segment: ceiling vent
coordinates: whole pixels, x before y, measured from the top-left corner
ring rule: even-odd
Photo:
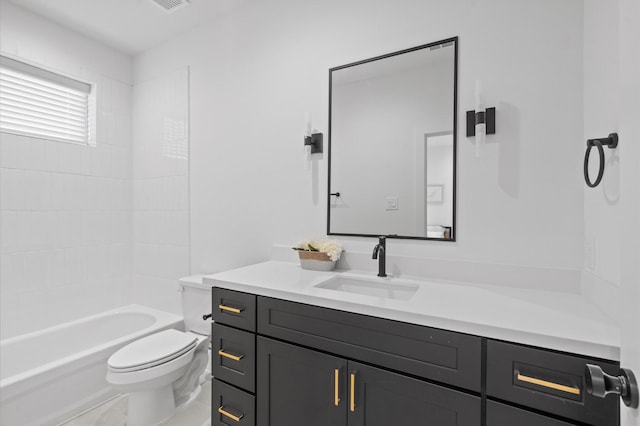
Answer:
[[[160,8],[167,13],[172,13],[189,5],[189,0],[149,0],[154,4]]]

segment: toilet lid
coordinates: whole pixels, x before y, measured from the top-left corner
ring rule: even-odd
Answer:
[[[152,367],[167,362],[180,356],[190,351],[196,347],[197,343],[197,337],[191,333],[181,332],[173,329],[169,329],[150,335],[131,343],[114,353],[108,360],[108,365],[110,369],[122,372],[133,371]]]

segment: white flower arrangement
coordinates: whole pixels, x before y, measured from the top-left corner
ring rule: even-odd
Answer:
[[[300,242],[297,246],[293,247],[293,250],[300,251],[305,251],[326,253],[329,258],[333,261],[339,260],[343,251],[342,246],[337,241],[325,238],[318,240],[307,240]]]

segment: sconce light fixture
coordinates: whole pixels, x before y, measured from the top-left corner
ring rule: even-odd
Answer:
[[[310,115],[308,112],[305,116],[305,130],[304,143],[305,155],[307,167],[309,167],[311,162],[311,155],[314,154],[323,152],[323,134],[318,132],[317,133],[317,129],[311,130],[311,120]]]
[[[310,154],[323,153],[323,133],[314,133],[304,137],[304,141],[305,149],[306,151],[308,149]]]
[[[467,125],[466,136],[469,137],[475,136],[475,147],[476,157],[480,157],[480,148],[485,142],[485,136],[488,134],[495,134],[495,107],[485,108],[480,87],[479,81],[476,81],[475,91],[476,105],[476,110],[466,111],[466,121]]]

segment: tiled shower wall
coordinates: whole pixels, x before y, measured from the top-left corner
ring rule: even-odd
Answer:
[[[180,296],[177,292],[177,279],[189,274],[188,112],[188,68],[162,73],[160,77],[144,80],[132,88],[132,58],[29,12],[9,2],[2,1],[0,20],[0,51],[4,54],[95,84],[97,88],[97,139],[94,147],[0,133],[0,338],[4,339],[96,313],[134,302],[180,314]]]
[[[178,278],[188,275],[190,267],[189,252],[189,69],[182,68],[135,84],[133,91],[133,137],[134,141],[133,158],[133,301],[159,309],[180,314],[181,310],[177,282]]]
[[[0,259],[0,334],[3,339],[42,328],[43,320],[52,325],[122,305],[129,298],[132,264],[132,194],[131,85],[99,75],[96,80],[98,93],[97,112],[97,146],[88,146],[0,133],[0,240],[2,253]]]

